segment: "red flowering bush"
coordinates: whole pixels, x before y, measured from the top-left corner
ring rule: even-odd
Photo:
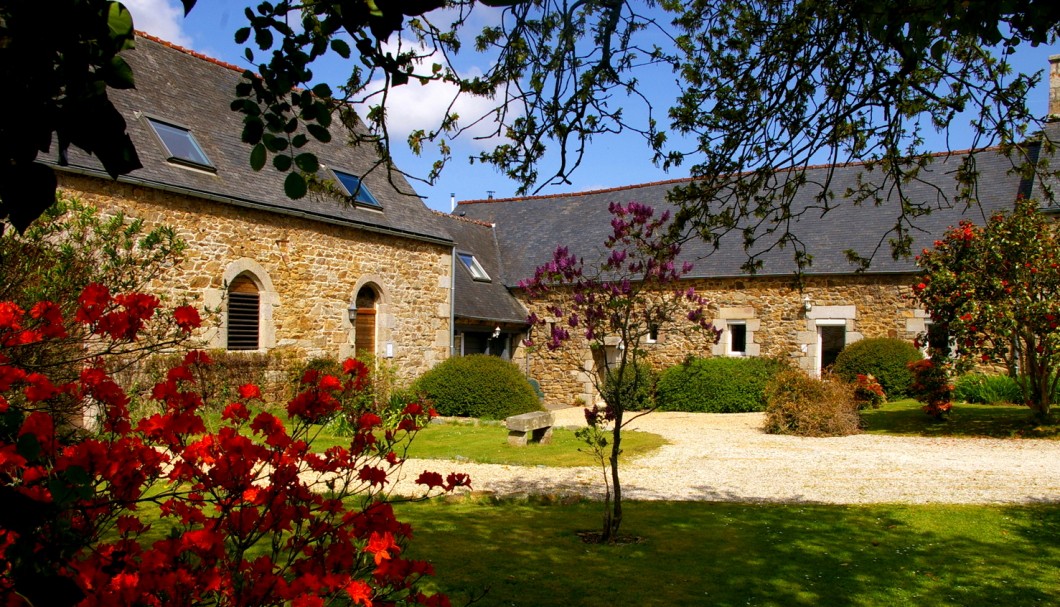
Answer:
[[[954,386],[950,383],[945,365],[931,359],[925,359],[908,364],[914,375],[914,382],[910,389],[912,396],[925,405],[921,408],[935,419],[942,419],[952,409],[952,397]]]
[[[1060,244],[1054,224],[1040,212],[1036,201],[1020,198],[1011,212],[994,214],[983,228],[964,221],[918,257],[918,264],[925,272],[913,289],[914,298],[930,313],[936,332],[949,338],[928,340],[925,334],[920,341],[932,341],[932,357],[953,356],[958,371],[964,371],[978,364],[1003,364],[1018,371],[1018,381],[1026,404],[1040,417],[1049,417],[1053,396],[1060,380],[1060,304]]]
[[[337,414],[343,401],[364,381],[358,365],[349,363],[343,376],[306,373],[300,393],[287,404],[288,425],[269,413],[252,414],[249,405],[261,396],[255,385],[239,386],[239,398],[225,408],[220,429],[208,433],[199,413],[203,405],[191,367],[211,364],[203,352],[190,352],[151,392],[161,411],[140,421],[129,418],[129,399],[97,359],[88,361],[77,380],[55,384],[45,375],[11,362],[15,350],[62,337],[69,328],[48,303],[26,310],[0,302],[0,504],[0,604],[65,606],[180,605],[448,605],[445,596],[425,594],[417,588],[418,579],[432,572],[429,564],[402,558],[402,549],[411,532],[387,504],[388,484],[401,462],[393,447],[420,428],[433,413],[416,402],[403,407],[389,426],[375,413],[365,411],[348,446],[331,447],[322,455],[309,450],[314,424]],[[113,295],[95,287],[83,291],[73,321],[103,340],[131,340],[158,316],[157,299],[132,295]],[[72,421],[51,404],[58,400],[101,410],[101,431],[88,435],[75,431]],[[426,491],[447,491],[468,484],[466,475],[424,473],[417,479]],[[185,308],[172,315],[180,330],[193,330],[198,322]]]
[[[873,374],[857,374],[854,384],[854,400],[857,404],[859,410],[867,408],[878,409],[886,400],[886,395],[882,386]]]

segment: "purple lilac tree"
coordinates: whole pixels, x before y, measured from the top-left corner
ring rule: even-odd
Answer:
[[[622,450],[622,429],[651,409],[627,417],[649,378],[642,371],[648,338],[664,327],[685,322],[715,344],[720,335],[704,314],[707,302],[690,287],[683,286],[681,280],[693,270],[691,262],[678,263],[681,245],[667,240],[665,227],[671,217],[667,211],[656,217],[652,207],[634,202],[627,205],[610,204],[612,233],[604,243],[606,253],[601,263],[588,265],[566,247],[557,248],[551,261],[537,268],[533,278],[518,283],[532,303],[535,299],[544,305],[548,319],[532,313],[528,322],[547,333],[547,339],[536,345],[532,333],[525,345],[556,351],[572,343],[572,333],[583,336],[593,354],[594,371],[588,374],[604,406],[594,403],[585,410],[588,427],[579,433],[600,460],[605,486],[604,518],[600,542],[615,542],[623,519],[619,458]]]

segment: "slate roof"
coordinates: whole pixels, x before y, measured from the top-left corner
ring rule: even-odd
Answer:
[[[684,179],[572,194],[460,202],[455,212],[466,217],[496,224],[495,233],[502,256],[505,284],[512,286],[533,275],[535,268],[549,260],[557,246],[568,246],[572,253],[584,257],[588,265],[602,258],[602,244],[611,232],[609,202],[650,204],[658,210],[675,208],[666,201],[668,190],[689,180]],[[913,252],[929,247],[946,229],[965,217],[980,223],[995,210],[1010,208],[1018,193],[1030,189],[1012,170],[1011,160],[992,152],[978,154],[980,208],[954,208],[939,197],[944,193],[949,201],[958,190],[954,175],[960,156],[940,156],[920,174],[924,182],[905,185],[906,195],[932,205],[933,213],[916,219],[916,225],[925,231],[914,234]],[[792,225],[792,230],[804,243],[814,258],[807,275],[852,274],[855,270],[843,252],[849,248],[864,256],[870,254],[883,234],[893,227],[898,214],[897,204],[857,205],[837,199],[837,206],[822,216],[819,211],[810,212]],[[691,278],[745,275],[740,266],[747,260],[738,231],[724,237],[718,250],[696,238],[684,245],[681,259],[695,263]],[[913,258],[894,260],[885,242],[867,271],[873,273],[904,273],[916,271]],[[764,255],[765,266],[757,275],[790,275],[797,269],[790,248],[770,251]],[[859,173],[872,180],[873,176],[863,165],[855,164],[835,168],[831,189],[841,193],[854,186]],[[813,196],[821,191],[819,183],[825,169],[820,167],[808,170],[807,185],[799,189],[792,209],[813,205]]]
[[[199,196],[220,202],[256,208],[444,244],[452,244],[448,233],[400,174],[392,172],[393,185],[383,166],[372,170],[378,159],[372,146],[349,146],[343,133],[337,131],[329,144],[318,144],[313,150],[324,165],[360,176],[382,206],[382,211],[363,207],[348,208],[336,199],[311,194],[299,200],[288,199],[283,192],[284,175],[268,166],[258,173],[249,167],[249,146],[241,141],[243,115],[229,109],[243,70],[140,33],[134,50],[122,54],[134,71],[137,89],[108,91],[110,97],[127,122],[127,128],[144,167],[119,180]],[[214,174],[169,163],[145,118],[149,117],[189,128],[217,170]],[[96,159],[71,146],[68,166],[58,168],[83,173],[105,175]]]
[[[455,288],[454,315],[459,319],[525,324],[528,312],[511,294],[502,279],[501,254],[491,224],[438,213],[456,242],[456,251],[473,254],[490,278],[490,282],[475,280],[464,264],[459,259],[455,260],[454,276]]]
[[[1055,149],[1050,153],[1044,153],[1042,161],[1047,164],[1046,175],[1042,181],[1034,183],[1031,195],[1041,203],[1043,208],[1050,212],[1060,212],[1060,150]],[[1042,131],[1042,137],[1056,147],[1060,149],[1060,118],[1045,124]],[[1051,193],[1052,199],[1048,199]]]

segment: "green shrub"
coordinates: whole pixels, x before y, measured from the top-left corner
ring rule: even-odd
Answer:
[[[620,374],[618,369],[614,368],[609,372],[604,385],[604,391],[612,398],[616,396],[622,398],[625,410],[638,411],[650,409],[655,405],[655,393],[658,375],[649,365],[642,363],[627,364],[624,373]]]
[[[766,389],[767,404],[764,430],[768,433],[818,437],[823,436],[842,436],[859,433],[861,424],[860,416],[853,396],[853,385],[831,379],[812,378],[800,370],[790,369],[778,373]]]
[[[715,357],[711,358],[691,358],[683,363],[667,369],[658,381],[656,393],[656,404],[660,410],[695,412],[748,412],[765,410],[764,387],[780,371],[786,368],[786,364],[776,359]]]
[[[450,358],[428,371],[414,382],[413,390],[431,402],[440,415],[457,416],[497,419],[541,409],[540,403],[529,382],[516,365],[495,356],[478,354]]]
[[[955,383],[954,396],[955,400],[978,404],[990,404],[1013,403],[1017,404],[1023,402],[1023,397],[1019,386],[1015,378],[1005,375],[990,375],[978,373],[970,373],[958,377]]]
[[[856,381],[857,375],[873,375],[883,388],[888,399],[895,400],[907,397],[913,380],[913,375],[907,364],[923,359],[922,353],[910,342],[891,338],[870,338],[855,342],[845,347],[839,354],[832,371],[843,380],[852,383]]]
[[[532,378],[528,378],[528,382],[529,382],[535,394],[542,402],[545,396],[543,391],[538,380]]]

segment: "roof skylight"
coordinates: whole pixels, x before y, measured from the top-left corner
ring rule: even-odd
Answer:
[[[148,117],[147,122],[159,139],[166,152],[168,161],[193,167],[214,170],[215,168],[200,146],[190,130]]]
[[[489,282],[492,280],[473,254],[458,252],[458,256],[470,273],[475,281],[480,281]]]
[[[339,183],[345,191],[346,195],[353,196],[356,202],[375,207],[381,207],[381,205],[360,178],[352,174],[337,170],[332,169]]]

